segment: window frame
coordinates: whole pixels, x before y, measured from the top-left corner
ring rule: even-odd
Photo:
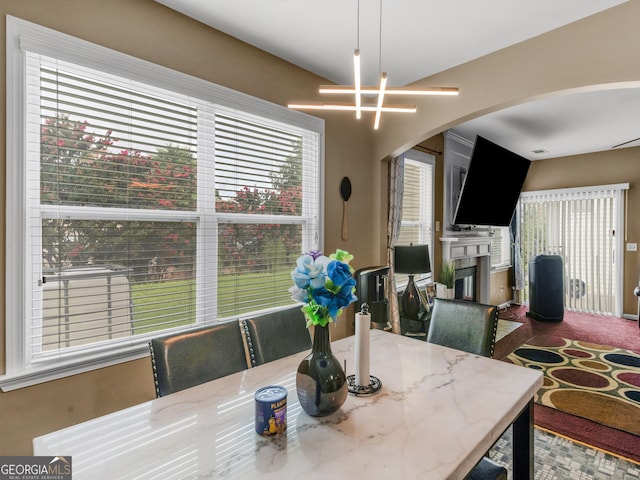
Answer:
[[[0,389],[7,391],[148,356],[148,340],[145,336],[106,347],[97,346],[76,357],[60,358],[41,365],[29,364],[25,338],[29,333],[28,321],[26,264],[30,261],[29,248],[26,243],[28,206],[25,196],[28,181],[27,164],[27,117],[28,113],[26,75],[26,51],[33,52],[106,72],[201,100],[224,111],[282,123],[313,132],[317,137],[317,212],[303,212],[301,216],[310,215],[317,217],[317,238],[312,239],[315,248],[323,248],[324,210],[324,120],[222,86],[49,29],[11,16],[7,16],[7,85],[6,100],[7,118],[6,169],[7,186],[6,207],[6,276],[5,281],[6,303],[6,339],[5,374],[0,376]],[[244,223],[266,222],[270,217],[249,218],[245,215],[239,219]],[[238,215],[217,214],[221,222],[238,221]],[[288,223],[286,218],[278,217],[278,223]],[[303,236],[303,242],[311,240]]]
[[[507,270],[513,266],[511,242],[512,231],[511,230],[511,226],[507,227],[491,227],[491,237],[492,241],[491,246],[491,271],[498,271]],[[501,259],[494,258],[493,251],[494,250],[493,243],[500,238]],[[500,236],[494,236],[496,231],[502,232]]]
[[[427,192],[421,190],[420,195],[420,221],[416,222],[401,219],[401,223],[400,232],[403,226],[417,226],[420,231],[420,243],[427,243],[429,246],[432,272],[425,274],[420,274],[416,275],[416,282],[421,283],[433,283],[435,277],[433,272],[434,258],[434,219],[435,197],[435,175],[436,161],[435,156],[415,149],[411,149],[404,153],[405,168],[404,169],[405,175],[407,170],[406,167],[407,163],[412,163],[416,165],[428,165],[431,169],[431,180],[430,191],[431,197],[428,205],[424,205],[427,201]],[[396,284],[397,290],[403,290],[407,283],[407,279]],[[420,181],[421,188],[423,182],[427,182],[428,178],[421,178]],[[426,172],[421,172],[421,177],[426,177]],[[396,276],[402,278],[401,274],[396,274]],[[403,177],[403,185],[405,184]]]

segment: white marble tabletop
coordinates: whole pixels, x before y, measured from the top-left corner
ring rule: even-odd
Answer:
[[[398,335],[372,329],[370,350],[371,372],[383,382],[381,391],[371,396],[349,396],[340,410],[329,417],[311,417],[302,411],[297,399],[295,381],[296,366],[308,352],[304,352],[39,437],[33,440],[34,455],[72,456],[73,480],[176,479],[222,478],[241,479],[345,478],[400,479],[461,479],[527,406],[542,383],[542,374],[530,369],[465,353]],[[288,389],[287,434],[276,437],[260,437],[254,431],[255,391],[265,385],[282,385]],[[347,364],[347,374],[354,373],[354,336],[332,342],[333,354]]]

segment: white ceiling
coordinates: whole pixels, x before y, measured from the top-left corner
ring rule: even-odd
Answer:
[[[380,70],[388,72],[389,86],[402,86],[620,4],[627,0],[385,0],[380,14],[380,0],[360,0],[360,13],[358,22],[358,0],[156,0],[157,2],[339,84],[353,84],[352,55],[355,48],[360,47],[363,84],[377,85]],[[454,131],[471,140],[480,134],[530,159],[540,159],[606,150],[614,146],[640,137],[640,89],[628,89],[585,93],[527,103],[479,118],[456,127]],[[640,140],[619,147],[640,146]],[[547,153],[533,154],[534,149],[544,149]]]

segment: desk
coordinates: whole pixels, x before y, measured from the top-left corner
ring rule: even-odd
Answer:
[[[532,398],[542,383],[542,375],[536,371],[378,330],[371,330],[371,373],[383,381],[382,391],[368,397],[349,396],[340,410],[329,417],[310,417],[300,409],[295,390],[295,371],[306,352],[294,355],[36,438],[33,442],[35,455],[72,456],[73,480],[225,478],[240,479],[317,479],[336,478],[461,479],[513,422],[515,480],[533,478],[532,454],[533,450]],[[272,438],[259,437],[254,430],[254,393],[260,386],[281,384],[288,389],[288,427],[286,435]],[[333,353],[342,361],[347,360],[347,374],[354,370],[354,336],[332,342]]]

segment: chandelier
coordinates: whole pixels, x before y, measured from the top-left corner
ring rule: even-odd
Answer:
[[[396,104],[384,104],[385,98],[391,96],[426,95],[458,95],[459,89],[455,87],[430,87],[426,88],[408,87],[387,87],[387,72],[381,72],[382,0],[380,0],[379,18],[380,22],[379,47],[380,82],[378,86],[361,86],[359,35],[360,1],[358,0],[357,45],[353,56],[354,72],[354,85],[321,85],[318,92],[322,94],[345,95],[353,95],[354,103],[293,102],[288,104],[288,108],[303,110],[319,110],[348,111],[355,112],[356,119],[361,119],[363,112],[375,112],[373,128],[379,129],[382,112],[401,113],[415,113],[418,108],[414,105]],[[377,102],[369,104],[361,102],[363,97],[377,97]]]

